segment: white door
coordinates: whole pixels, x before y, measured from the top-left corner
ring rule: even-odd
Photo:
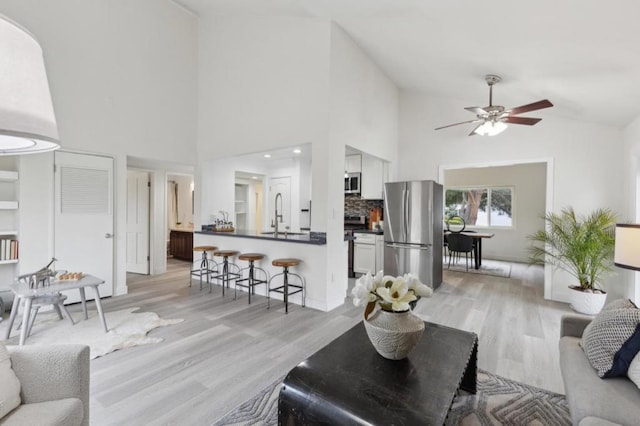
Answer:
[[[127,223],[126,246],[127,272],[143,274],[149,274],[149,219],[150,197],[150,181],[148,172],[134,171],[127,171]]]
[[[285,232],[285,226],[291,226],[290,177],[279,177],[270,179],[269,194],[269,200],[268,204],[270,209],[269,216],[269,226],[275,221],[275,210],[278,209],[278,215],[282,215],[282,221],[278,225],[279,232]],[[276,207],[275,200],[278,193],[280,193],[282,198],[282,204],[279,199]]]
[[[113,159],[108,157],[62,152],[55,152],[55,180],[54,255],[57,259],[56,268],[76,272],[88,273],[104,280],[105,284],[100,286],[101,297],[113,295],[114,240],[113,231],[114,226],[113,209]],[[69,291],[67,303],[80,301],[79,291]],[[87,292],[87,297],[93,297],[92,292]]]

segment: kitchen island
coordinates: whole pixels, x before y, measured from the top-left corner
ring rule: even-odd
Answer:
[[[264,259],[255,264],[264,269],[272,276],[281,272],[283,268],[272,266],[271,262],[278,258],[298,258],[303,262],[291,270],[304,277],[306,282],[306,306],[312,308],[324,311],[334,308],[338,302],[331,299],[340,297],[341,304],[345,296],[344,291],[340,296],[332,294],[327,294],[327,283],[337,277],[327,277],[327,259],[326,238],[324,233],[296,234],[280,232],[276,235],[272,233],[264,233],[253,231],[237,230],[233,232],[199,231],[194,232],[194,246],[203,245],[213,245],[222,250],[235,250],[241,253],[261,253],[265,255]],[[289,298],[289,303],[301,305],[301,299],[298,294]],[[266,286],[256,286],[256,294],[266,295]],[[284,306],[275,301],[270,309],[279,309]],[[247,267],[246,262],[234,260],[240,268]],[[272,299],[282,300],[282,294],[272,293]],[[344,242],[345,258],[347,246]]]

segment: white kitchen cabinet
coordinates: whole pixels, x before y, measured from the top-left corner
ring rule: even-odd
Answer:
[[[383,199],[384,162],[380,159],[363,153],[362,158],[361,187],[361,198],[366,199]]]
[[[359,153],[354,155],[347,155],[345,158],[345,173],[360,173],[362,170],[362,157]]]
[[[376,269],[375,267],[376,272],[384,269],[384,235],[376,235],[375,244],[376,249],[375,253],[376,261]]]
[[[379,271],[383,269],[383,249],[384,239],[383,235],[378,235],[370,233],[362,233],[355,231],[354,234],[355,239],[354,246],[354,272],[363,274],[369,272],[370,272],[374,275]]]
[[[354,248],[354,272],[364,274],[368,272],[372,274],[376,274],[376,249],[375,240],[371,243],[361,241],[361,237],[368,234],[354,234],[356,237]]]

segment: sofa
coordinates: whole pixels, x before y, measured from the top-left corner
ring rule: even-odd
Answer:
[[[591,317],[575,315],[564,315],[561,320],[559,349],[561,373],[563,378],[566,396],[569,406],[573,425],[587,426],[594,425],[637,425],[640,420],[640,388],[626,377],[600,378],[590,363],[580,343],[583,332],[588,324],[592,321]]]
[[[20,405],[0,419],[0,426],[20,425],[70,425],[89,426],[89,417],[90,351],[87,345],[60,345],[34,346],[7,346],[12,368],[20,384]]]

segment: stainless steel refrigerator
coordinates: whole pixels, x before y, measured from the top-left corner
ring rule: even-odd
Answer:
[[[421,282],[435,289],[442,284],[443,220],[443,186],[433,181],[423,181],[393,182],[385,183],[384,194],[384,274],[396,276],[411,273],[419,278]]]

